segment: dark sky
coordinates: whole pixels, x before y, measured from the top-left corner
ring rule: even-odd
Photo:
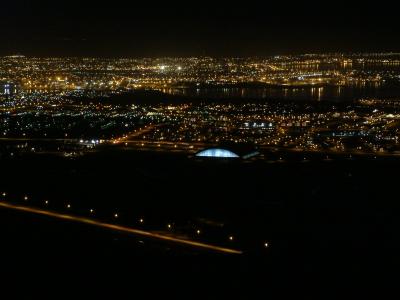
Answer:
[[[117,57],[182,56],[208,55],[215,56],[260,56],[280,54],[343,51],[400,51],[400,26],[395,5],[384,1],[363,2],[341,1],[296,1],[295,5],[288,1],[258,1],[246,0],[238,2],[230,1],[163,1],[161,5],[155,1],[132,1],[112,0],[108,1],[76,0],[65,1],[13,0],[1,4],[0,15],[0,55],[19,53],[31,56],[98,56]]]

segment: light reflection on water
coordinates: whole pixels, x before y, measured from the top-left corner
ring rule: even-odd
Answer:
[[[259,88],[247,87],[241,88],[237,87],[227,88],[171,88],[163,89],[162,92],[170,94],[189,97],[217,99],[218,98],[224,99],[231,98],[254,99],[266,99],[289,100],[332,101],[345,101],[363,98],[400,98],[400,86],[387,86],[384,84],[372,83],[370,84],[361,84],[349,86],[336,86],[314,87],[289,88],[271,87]]]
[[[293,87],[289,88],[281,87],[237,87],[221,88],[217,87],[185,88],[168,88],[161,90],[165,93],[189,97],[217,99],[239,98],[246,99],[266,99],[289,100],[331,101],[346,101],[363,98],[400,99],[400,84],[389,84],[386,82],[360,82],[341,86],[322,86]],[[400,61],[395,61],[384,63],[376,63],[352,61],[341,63],[317,63],[300,65],[298,64],[283,64],[282,67],[283,72],[297,72],[300,70],[307,72],[315,72],[322,71],[337,72],[345,74],[359,71],[364,74],[400,74]]]

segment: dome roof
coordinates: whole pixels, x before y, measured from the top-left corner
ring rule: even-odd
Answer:
[[[196,157],[200,157],[221,158],[241,158],[246,159],[257,155],[260,153],[254,147],[250,145],[232,144],[226,144],[228,145],[223,145],[215,147],[204,149],[196,153]]]
[[[237,158],[241,157],[237,154],[229,150],[221,148],[211,148],[200,151],[195,155],[198,157],[207,157],[226,158]]]

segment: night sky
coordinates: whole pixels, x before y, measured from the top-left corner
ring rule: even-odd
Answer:
[[[213,56],[260,56],[317,52],[400,51],[400,24],[397,19],[395,4],[373,1],[374,5],[363,2],[339,1],[299,2],[295,6],[289,1],[265,1],[261,4],[254,1],[231,2],[211,1],[187,1],[183,2],[169,1],[159,4],[155,1],[123,1],[119,0],[107,1],[66,1],[14,0],[1,4],[0,17],[0,55],[21,54],[32,56],[94,56],[117,57],[192,56],[208,55]]]

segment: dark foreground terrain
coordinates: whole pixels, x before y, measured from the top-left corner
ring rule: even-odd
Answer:
[[[151,240],[81,224],[0,208],[0,245],[2,287],[3,291],[10,290],[14,295],[25,294],[28,298],[50,296],[55,299],[69,294],[74,299],[80,296],[108,296],[119,298],[124,293],[130,299],[143,295],[148,299],[161,292],[164,299],[179,295],[187,299],[196,298],[282,298],[289,293],[300,298],[318,297],[325,298],[335,295],[360,297],[374,290],[378,295],[396,288],[400,263],[398,175],[400,160],[395,158],[337,157],[327,160],[317,156],[309,156],[307,162],[294,155],[280,163],[275,159],[263,161],[200,161],[181,154],[104,150],[75,159],[47,156],[21,157],[1,160],[0,191],[7,191],[6,201],[84,216],[91,207],[96,210],[95,219],[160,232],[167,232],[166,224],[173,224],[174,232],[187,238],[242,250],[242,255],[222,254],[155,240]],[[137,224],[140,218],[145,219],[145,224]],[[113,219],[114,212],[119,213],[119,219]],[[196,230],[201,230],[201,235],[196,235]],[[30,200],[24,201],[27,194]]]

